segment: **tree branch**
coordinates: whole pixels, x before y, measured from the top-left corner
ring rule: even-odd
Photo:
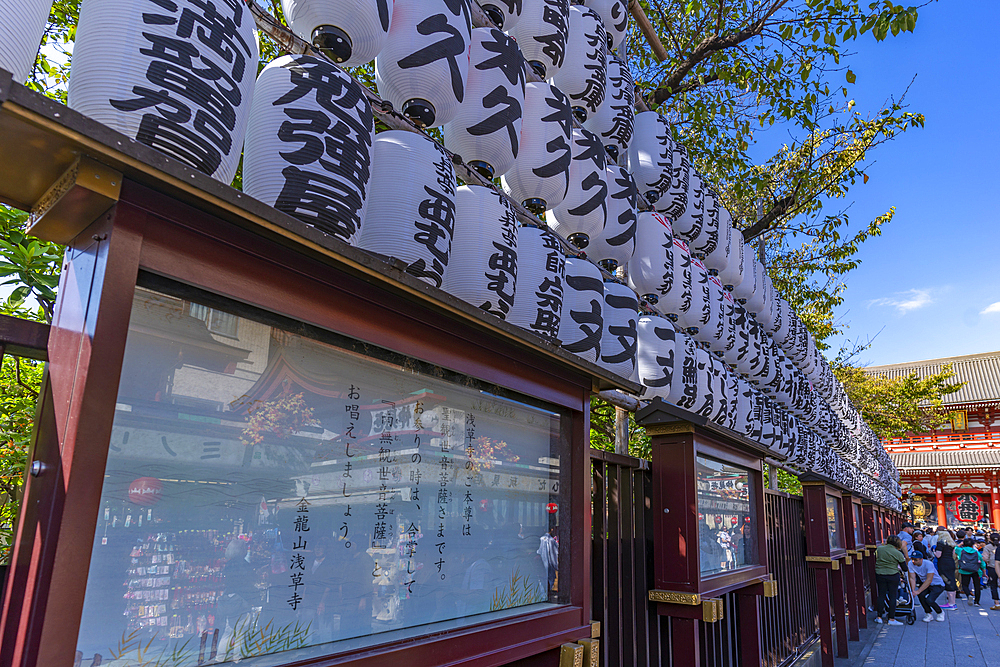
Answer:
[[[749,242],[761,234],[767,231],[772,223],[789,212],[797,204],[796,197],[793,193],[775,202],[771,209],[766,213],[755,223],[743,231],[745,242]]]
[[[761,17],[737,32],[727,35],[714,35],[704,38],[687,58],[676,65],[652,95],[652,101],[655,105],[659,105],[678,93],[678,89],[686,76],[700,63],[714,53],[730,48],[760,34],[766,26],[767,22],[789,0],[775,0],[771,7],[764,12]]]

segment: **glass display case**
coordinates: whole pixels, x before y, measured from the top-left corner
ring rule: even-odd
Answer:
[[[753,479],[750,471],[739,466],[702,456],[697,456],[697,504],[699,516],[698,534],[699,542],[700,572],[702,576],[709,575],[759,564],[755,534],[756,520],[753,501]]]
[[[499,619],[569,602],[568,559],[560,556],[560,509],[569,506],[561,458],[566,450],[565,417],[560,408],[360,342],[219,299],[207,305],[186,300],[168,290],[139,287],[133,301],[78,642],[79,652],[139,663],[141,655],[167,659],[173,667],[240,660],[253,665],[277,664]],[[714,503],[746,504],[747,473],[717,466],[708,479]],[[735,532],[729,548],[734,566],[744,558]],[[746,509],[724,517],[751,517]]]
[[[826,512],[830,550],[834,551],[847,548],[843,533],[843,523],[841,509],[841,498],[827,493],[826,498]]]

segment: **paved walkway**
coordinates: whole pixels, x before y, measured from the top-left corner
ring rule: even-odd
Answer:
[[[851,643],[852,654],[858,646],[862,650],[848,660],[836,662],[857,667],[1000,667],[1000,611],[991,611],[992,601],[988,590],[984,590],[980,607],[969,606],[964,598],[957,601],[958,610],[945,610],[947,621],[922,623],[923,611],[918,607],[917,622],[912,626],[900,627],[870,624],[875,630],[873,639],[870,634],[867,643]],[[942,594],[939,604],[946,599]]]

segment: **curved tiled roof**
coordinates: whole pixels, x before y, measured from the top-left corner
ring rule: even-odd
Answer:
[[[956,450],[905,452],[889,452],[891,458],[899,469],[964,468],[1000,467],[1000,449],[964,449]]]
[[[906,376],[915,371],[921,377],[939,373],[944,365],[950,363],[955,376],[949,382],[965,382],[964,386],[956,392],[943,397],[945,404],[960,404],[1000,400],[1000,351],[878,366],[870,366],[864,369],[867,375],[892,379]]]

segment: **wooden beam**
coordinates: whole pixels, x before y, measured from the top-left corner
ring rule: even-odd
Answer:
[[[47,346],[50,326],[46,324],[0,314],[0,346],[5,354],[9,354],[16,357],[24,357],[43,361],[47,361]]]
[[[630,0],[628,7],[630,12],[637,23],[650,46],[653,55],[657,62],[661,62],[667,59],[667,54],[658,36],[645,13],[638,0]]]

